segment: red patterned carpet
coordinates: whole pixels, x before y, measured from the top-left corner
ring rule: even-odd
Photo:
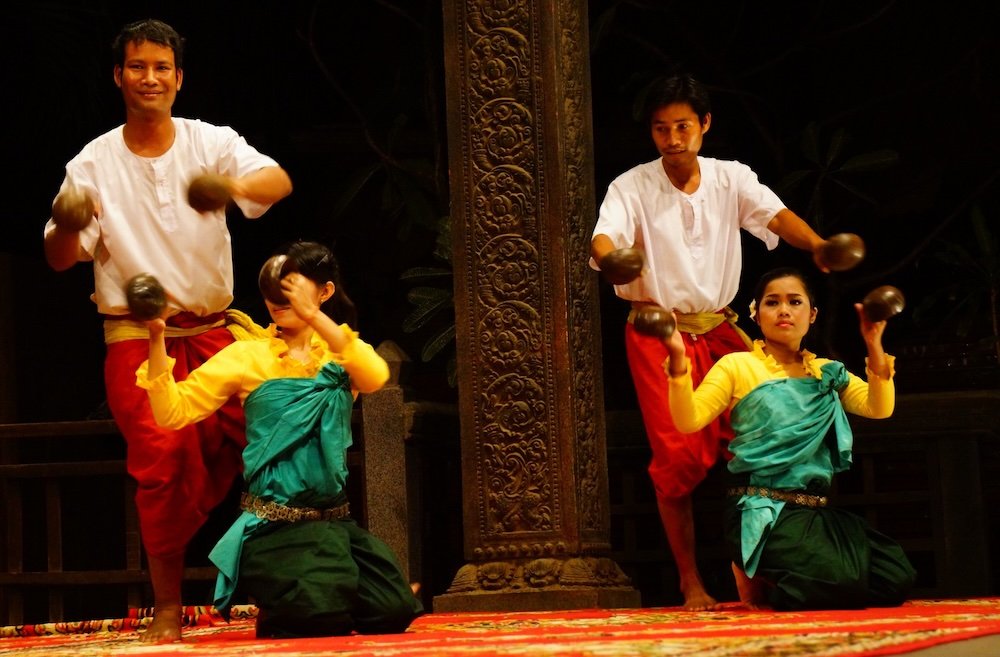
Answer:
[[[254,607],[238,607],[234,622],[226,624],[209,608],[189,608],[183,642],[163,645],[145,645],[137,639],[148,618],[129,619],[0,627],[0,654],[27,657],[79,657],[113,655],[141,655],[145,657],[278,655],[285,657],[311,657],[334,654],[345,657],[526,656],[565,655],[579,657],[637,656],[774,657],[871,657],[906,653],[917,649],[1000,632],[1000,598],[977,599],[913,601],[899,608],[850,611],[784,612],[748,611],[735,605],[718,612],[686,612],[679,608],[661,608],[500,613],[428,614],[418,619],[405,634],[285,640],[256,640],[253,627]]]

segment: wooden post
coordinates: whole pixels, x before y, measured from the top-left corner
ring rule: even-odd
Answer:
[[[596,275],[588,267],[589,240],[596,215],[594,206],[587,8],[585,0],[517,0],[505,4],[479,0],[445,0],[444,26],[462,458],[466,566],[461,567],[448,591],[434,599],[434,611],[559,609],[639,606],[639,594],[610,556],[608,488]]]

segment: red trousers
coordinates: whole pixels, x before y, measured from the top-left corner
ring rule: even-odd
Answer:
[[[669,379],[662,366],[669,354],[661,339],[641,334],[629,323],[625,329],[626,351],[641,413],[652,452],[652,458],[648,469],[658,498],[674,499],[688,496],[705,477],[708,471],[720,457],[729,460],[728,443],[733,437],[728,410],[698,432],[685,434],[676,429],[669,410]],[[694,386],[698,386],[706,373],[719,358],[728,353],[746,350],[746,344],[727,321],[702,336],[683,335]]]
[[[153,418],[146,391],[135,384],[137,367],[148,358],[148,340],[127,340],[106,345],[105,378],[109,408],[127,443],[127,471],[137,482],[136,502],[144,547],[149,555],[162,558],[182,555],[188,543],[207,518],[212,509],[224,499],[242,468],[242,450],[246,443],[242,405],[236,396],[209,418],[179,430],[160,427]],[[174,377],[181,381],[196,367],[233,340],[227,328],[218,327],[196,336],[166,339],[167,354],[176,359]],[[172,318],[171,324],[185,323],[184,317]]]

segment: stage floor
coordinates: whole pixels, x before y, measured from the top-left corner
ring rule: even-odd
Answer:
[[[0,627],[0,656],[37,657],[103,657],[111,654],[150,657],[240,657],[263,654],[291,657],[317,657],[335,654],[339,657],[541,657],[560,654],[569,657],[691,656],[732,657],[883,657],[891,654],[912,657],[1000,657],[1000,597],[947,600],[913,600],[897,608],[795,612],[748,610],[735,603],[713,612],[690,612],[677,607],[524,612],[431,613],[418,618],[404,634],[257,640],[254,633],[255,607],[234,607],[234,620],[228,624],[210,607],[187,607],[183,642],[151,646],[140,641],[140,635],[149,621],[149,610],[138,610],[128,619]]]
[[[905,657],[1000,657],[1000,634],[981,637],[948,643],[928,648],[902,653]]]

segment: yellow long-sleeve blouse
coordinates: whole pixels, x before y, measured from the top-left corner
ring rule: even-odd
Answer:
[[[664,370],[670,379],[669,400],[671,414],[678,430],[687,433],[701,429],[728,408],[733,406],[756,387],[767,380],[787,378],[787,373],[773,357],[763,352],[764,342],[756,339],[752,351],[727,354],[714,364],[695,391],[689,369],[681,376],[669,377],[669,359],[663,363]],[[838,394],[846,412],[866,417],[879,419],[889,417],[894,409],[894,356],[887,355],[890,374],[887,379],[881,378],[866,366],[867,381],[849,372],[849,385]],[[804,366],[811,376],[819,378],[821,374],[820,368],[831,361],[804,350]]]
[[[136,371],[136,384],[147,390],[155,420],[162,426],[176,429],[199,421],[209,416],[235,394],[243,404],[248,395],[266,380],[276,378],[313,378],[327,362],[336,362],[348,372],[355,398],[358,394],[376,391],[389,379],[388,364],[346,324],[341,325],[349,340],[341,352],[333,352],[319,334],[313,333],[308,363],[290,356],[287,344],[278,337],[276,328],[273,324],[267,328],[268,337],[248,340],[239,340],[225,347],[179,382],[175,381],[172,372],[175,360],[170,357],[168,371],[153,379],[148,379],[148,359]]]

